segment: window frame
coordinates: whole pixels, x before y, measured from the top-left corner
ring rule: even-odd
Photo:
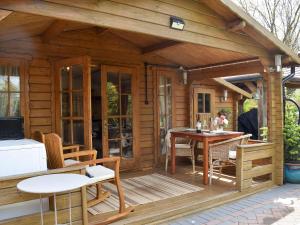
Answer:
[[[215,97],[215,93],[216,95],[215,89],[200,87],[193,87],[192,92],[194,93],[190,96],[192,96],[191,101],[192,102],[191,107],[192,117],[191,115],[192,120],[190,121],[192,126],[194,127],[197,119],[197,115],[199,114],[204,116],[205,118],[208,117],[213,117],[215,114],[215,101],[216,103]],[[204,111],[201,113],[198,112],[198,94],[202,94],[203,96],[203,107],[204,107],[205,103],[205,94],[210,94],[210,112],[205,112],[205,107],[203,109]]]
[[[20,116],[23,117],[24,121],[23,128],[24,126],[24,136],[27,138],[31,137],[30,136],[30,131],[29,110],[29,93],[28,76],[27,67],[28,69],[28,64],[26,60],[24,59],[15,59],[3,57],[0,57],[0,65],[4,65],[4,64],[8,65],[17,66],[19,67],[20,83],[20,88],[19,92],[12,92],[15,93],[20,93]]]

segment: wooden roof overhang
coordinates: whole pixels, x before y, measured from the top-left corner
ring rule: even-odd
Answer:
[[[272,62],[275,54],[285,54],[285,63],[299,63],[299,59],[280,42],[276,40],[258,26],[252,21],[226,1],[182,1],[157,1],[153,0],[137,2],[133,0],[125,1],[102,1],[90,0],[86,1],[50,0],[39,1],[31,0],[0,0],[0,43],[15,39],[21,39],[30,36],[40,36],[45,43],[57,37],[60,33],[75,30],[96,28],[99,34],[109,32],[136,46],[142,55],[144,61],[151,61],[157,56],[164,60],[166,64],[181,66],[190,69],[191,79],[198,79],[203,74],[207,77],[215,77],[235,75],[243,73],[263,72],[264,69],[260,61]],[[169,19],[172,14],[183,18],[186,23],[185,29],[181,31],[174,30],[169,28]],[[237,29],[228,26],[242,16],[247,26]],[[261,60],[248,62],[254,58]],[[220,67],[214,65],[226,65]]]

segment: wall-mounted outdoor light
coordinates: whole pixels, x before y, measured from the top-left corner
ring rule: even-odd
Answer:
[[[178,68],[182,75],[182,81],[185,86],[187,84],[188,72],[183,66],[181,66]]]
[[[185,69],[183,72],[183,84],[186,85],[187,83],[187,72]]]
[[[170,28],[178,30],[183,30],[185,25],[185,23],[183,19],[179,18],[180,17],[171,16],[170,19]]]
[[[276,55],[275,56],[275,62],[276,72],[281,72],[282,66],[282,61],[281,56],[282,55],[278,54]]]
[[[226,102],[228,98],[228,90],[226,89],[224,89],[223,94],[224,95],[220,97],[220,101],[222,102]]]

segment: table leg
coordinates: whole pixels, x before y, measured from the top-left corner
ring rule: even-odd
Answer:
[[[59,224],[57,222],[57,212],[56,199],[56,195],[54,192],[54,211],[55,221],[55,225]]]
[[[43,218],[43,203],[42,196],[40,193],[40,206],[41,220],[41,225],[45,224],[44,223]]]
[[[208,144],[208,141],[205,137],[203,140],[203,184],[206,185],[208,184],[208,146],[209,148]]]
[[[171,168],[172,166],[171,171],[171,173],[174,174],[176,170],[176,159],[175,144],[175,138],[172,134],[171,137]]]
[[[71,196],[72,198],[71,193],[70,191],[69,193],[69,222],[70,220],[69,224],[72,225],[72,211],[71,213],[72,208],[71,210],[72,207]]]

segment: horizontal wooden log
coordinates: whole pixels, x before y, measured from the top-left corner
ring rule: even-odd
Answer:
[[[269,149],[258,151],[245,152],[244,154],[243,161],[246,161],[260,159],[265,158],[272,157],[274,153],[272,148]]]
[[[260,176],[273,173],[274,167],[271,163],[270,165],[266,165],[260,166],[255,167],[250,170],[244,171],[243,178],[244,179],[249,179],[251,178]]]

